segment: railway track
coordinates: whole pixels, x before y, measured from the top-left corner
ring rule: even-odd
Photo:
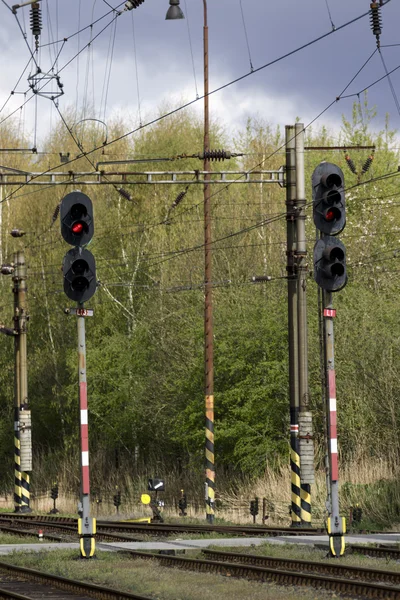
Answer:
[[[381,545],[375,546],[348,545],[347,549],[354,553],[363,554],[371,557],[384,558],[392,558],[396,560],[400,560],[400,549],[395,547]]]
[[[342,577],[393,584],[400,587],[400,571],[393,572],[382,569],[374,569],[362,567],[356,567],[330,562],[317,562],[298,559],[275,558],[266,556],[227,552],[208,550],[201,551],[205,557],[214,560],[233,562],[238,562],[251,565],[268,567],[306,572],[311,572],[316,574]]]
[[[245,562],[249,555],[241,563],[240,559],[228,562],[224,559],[215,560],[180,557],[171,555],[157,554],[135,551],[124,551],[133,557],[157,561],[164,566],[179,568],[193,571],[219,574],[231,577],[244,578],[254,581],[267,582],[272,581],[279,585],[288,585],[305,586],[332,591],[345,594],[351,594],[365,598],[381,598],[385,600],[400,600],[400,585],[386,584],[374,581],[367,580],[368,574],[355,567],[351,577],[355,577],[357,571],[358,578],[349,578],[350,569],[346,573],[346,577],[341,574],[340,569],[345,568],[338,565],[338,571],[321,575],[311,571],[316,563],[305,561],[293,561],[293,565],[289,568],[281,563],[280,568],[276,567],[259,566]],[[385,572],[386,581],[391,581],[390,577],[398,577],[398,573]],[[212,558],[217,558],[216,554],[223,555],[230,554],[216,552]],[[305,564],[309,565],[308,572]]]
[[[323,534],[324,530],[320,529],[300,528],[274,528],[261,526],[203,525],[140,523],[121,521],[107,521],[97,520],[97,527],[98,536],[113,537],[118,533],[163,536],[185,533],[199,535],[211,533],[227,534],[237,536],[251,536],[312,535]],[[77,527],[75,519],[68,517],[41,516],[27,515],[0,515],[0,524],[6,522],[15,523],[24,523],[24,527],[59,527],[59,531],[67,531],[69,526],[73,531],[73,526]]]
[[[47,599],[54,599],[89,600],[94,598],[100,600],[152,600],[148,597],[145,597],[100,586],[53,575],[34,570],[21,567],[17,567],[0,561],[0,598],[20,600]],[[62,589],[62,596],[59,594]]]

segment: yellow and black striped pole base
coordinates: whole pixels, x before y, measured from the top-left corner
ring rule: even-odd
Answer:
[[[96,523],[96,519],[89,517],[88,522],[84,525],[86,525],[86,529],[90,529],[90,533],[83,533],[83,520],[78,518],[78,533],[80,536],[80,552],[81,558],[87,559],[95,557],[95,537],[97,524]]]
[[[21,472],[20,461],[20,441],[17,435],[15,435],[14,440],[14,498],[15,512],[20,512],[22,500]]]
[[[212,524],[214,522],[215,510],[215,468],[214,445],[214,396],[206,396],[206,445],[205,449],[206,469],[206,517],[208,522]]]
[[[26,513],[31,512],[30,503],[30,477],[28,473],[22,471],[21,476],[21,506],[20,511]]]
[[[327,529],[329,536],[329,545],[330,555],[333,557],[339,557],[345,554],[345,539],[344,535],[346,532],[346,521],[344,517],[339,517],[336,519],[332,516],[327,519]]]
[[[303,526],[308,527],[312,527],[311,520],[311,493],[310,495],[311,488],[310,484],[301,484],[301,522]]]
[[[297,446],[298,442],[297,437],[291,436],[291,458],[290,456],[291,471],[291,527],[300,527],[301,523],[301,497],[300,474],[300,457]]]

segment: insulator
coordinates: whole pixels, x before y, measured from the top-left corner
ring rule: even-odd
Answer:
[[[370,155],[366,160],[363,165],[362,169],[362,173],[366,173],[369,169],[374,159],[374,155]]]
[[[345,156],[345,158],[346,162],[350,170],[355,174],[357,173],[357,170],[355,165],[353,161],[347,153]]]
[[[128,0],[125,4],[125,6],[126,10],[130,10],[138,8],[144,1],[145,0]]]
[[[372,2],[370,6],[371,11],[370,12],[370,16],[371,28],[373,33],[377,38],[379,44],[379,37],[382,33],[381,24],[382,24],[381,20],[380,7],[377,2]]]
[[[13,229],[11,232],[11,236],[15,238],[18,238],[24,236],[26,232],[22,230],[17,229]]]
[[[0,273],[6,275],[13,274],[14,270],[14,268],[12,265],[8,264],[4,264],[1,266]]]
[[[220,150],[209,150],[199,155],[199,158],[203,160],[218,161],[224,160],[226,159],[230,159],[232,156],[231,152],[222,149]]]
[[[41,33],[42,26],[41,11],[40,4],[37,2],[31,5],[31,13],[30,17],[31,27],[32,34],[37,38]]]
[[[129,201],[132,201],[132,197],[130,193],[123,188],[121,187],[117,188],[117,190],[122,197]]]
[[[58,216],[60,211],[61,203],[59,203],[56,207],[53,214],[52,221],[52,225],[55,222]]]
[[[171,207],[171,208],[175,208],[183,199],[186,195],[187,194],[187,190],[180,192],[173,203]]]

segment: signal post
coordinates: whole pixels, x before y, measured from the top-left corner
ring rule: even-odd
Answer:
[[[75,247],[66,253],[63,263],[64,291],[68,298],[77,302],[77,308],[65,309],[66,314],[76,315],[77,319],[78,347],[78,379],[80,422],[80,442],[81,448],[80,457],[81,475],[79,512],[81,517],[78,521],[78,532],[80,536],[80,545],[81,557],[88,559],[95,555],[95,544],[96,520],[90,516],[90,493],[88,415],[86,360],[85,318],[93,316],[93,310],[84,308],[84,302],[88,300],[94,295],[97,286],[95,261],[94,257],[84,246],[90,242],[94,233],[93,208],[89,197],[77,190],[65,196],[62,201],[60,210],[61,232],[63,237],[67,242]]]
[[[333,307],[332,298],[332,293],[342,290],[347,282],[346,259],[346,252],[344,244],[335,236],[343,230],[346,223],[343,173],[339,167],[331,163],[323,162],[315,170],[312,177],[313,199],[313,216],[316,227],[320,232],[321,238],[316,243],[314,249],[314,279],[324,292],[323,318],[324,328],[324,342],[327,392],[326,396],[328,452],[329,464],[328,517],[327,524],[330,546],[330,556],[338,557],[344,554],[345,546],[344,536],[346,528],[345,519],[340,516],[339,499],[339,484],[336,399],[336,390],[334,352],[334,339],[333,320],[336,316],[336,311]]]

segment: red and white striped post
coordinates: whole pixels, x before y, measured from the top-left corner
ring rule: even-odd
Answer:
[[[81,471],[80,502],[81,517],[78,521],[78,532],[80,536],[80,549],[82,558],[92,558],[95,553],[95,520],[90,515],[90,487],[89,464],[88,412],[87,390],[86,367],[85,317],[85,311],[78,308],[76,312],[77,316],[78,339],[79,383],[80,428],[80,437],[81,453],[80,457]]]
[[[323,315],[324,320],[325,343],[327,378],[327,414],[328,442],[330,490],[331,492],[331,506],[328,507],[329,515],[327,523],[327,527],[329,535],[330,555],[337,557],[343,554],[345,549],[345,542],[344,538],[345,528],[345,519],[340,517],[339,506],[339,481],[338,458],[337,425],[336,388],[334,352],[334,333],[333,320],[336,316],[336,311],[332,305],[332,292],[325,292],[325,298]]]

